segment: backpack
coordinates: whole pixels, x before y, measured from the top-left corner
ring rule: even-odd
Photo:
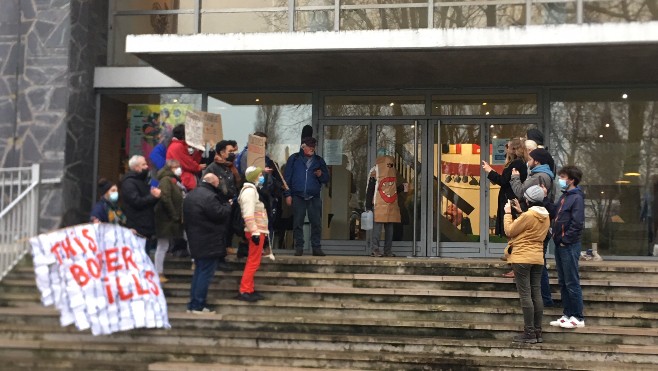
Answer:
[[[244,231],[245,225],[244,220],[241,213],[241,208],[238,202],[234,202],[232,206],[231,217],[231,227],[233,232],[239,237],[244,236]]]

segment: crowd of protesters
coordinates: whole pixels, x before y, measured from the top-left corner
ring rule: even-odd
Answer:
[[[263,250],[271,247],[272,232],[284,204],[292,208],[292,225],[295,255],[303,255],[305,242],[303,228],[306,216],[311,224],[310,243],[313,255],[325,256],[321,246],[321,188],[329,182],[329,171],[325,162],[315,151],[317,139],[303,133],[299,151],[288,158],[282,175],[275,163],[266,155],[264,168],[247,164],[247,146],[240,151],[236,140],[221,140],[206,157],[186,143],[184,126],[180,125],[151,152],[152,170],[143,156],[133,156],[128,162],[129,170],[122,179],[120,187],[102,178],[98,184],[100,199],[91,213],[91,221],[124,225],[145,238],[147,252],[155,250],[155,265],[162,283],[167,281],[163,269],[165,254],[176,241],[185,240],[194,265],[188,312],[200,314],[214,312],[206,303],[209,284],[217,269],[230,270],[224,260],[236,234],[238,238],[238,256],[247,258],[236,299],[252,302],[262,300],[263,296],[254,289],[254,276],[259,267]],[[555,245],[555,257],[564,315],[549,325],[565,328],[584,328],[583,302],[578,269],[581,247],[580,243],[584,221],[584,195],[578,186],[582,179],[582,171],[575,166],[567,165],[556,171],[554,160],[543,144],[543,134],[534,128],[526,132],[526,138],[511,139],[507,144],[507,160],[500,175],[484,160],[482,167],[491,182],[500,186],[496,234],[509,238],[504,257],[513,270],[505,276],[514,277],[524,318],[524,332],[513,340],[517,342],[533,343],[542,342],[542,319],[544,306],[554,306],[548,281],[545,255],[551,239]],[[264,133],[256,132],[256,136],[267,138]]]

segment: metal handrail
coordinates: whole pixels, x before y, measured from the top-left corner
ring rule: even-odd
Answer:
[[[18,195],[16,199],[14,200],[6,207],[0,212],[0,220],[4,217],[18,204],[34,189],[40,184],[36,183],[32,183],[28,188],[19,195]]]

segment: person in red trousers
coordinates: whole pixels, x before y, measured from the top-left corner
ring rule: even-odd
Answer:
[[[269,236],[267,211],[261,199],[260,190],[264,183],[263,168],[251,166],[245,170],[245,182],[238,197],[238,200],[245,226],[245,236],[249,244],[249,249],[247,261],[244,270],[240,285],[239,294],[236,298],[243,301],[254,302],[265,298],[254,290],[254,276],[260,265],[263,249],[268,241]]]

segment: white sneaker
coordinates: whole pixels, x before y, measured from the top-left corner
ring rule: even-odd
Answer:
[[[199,310],[187,310],[187,313],[198,314],[198,315],[211,314],[216,314],[216,312],[206,307],[203,308]]]
[[[569,321],[569,318],[564,315],[562,317],[557,320],[549,322],[551,326],[561,327],[563,323],[565,323]]]
[[[569,329],[576,328],[581,328],[585,327],[585,323],[583,318],[582,322],[573,316],[572,316],[565,322],[561,324],[560,323],[560,327]]]

